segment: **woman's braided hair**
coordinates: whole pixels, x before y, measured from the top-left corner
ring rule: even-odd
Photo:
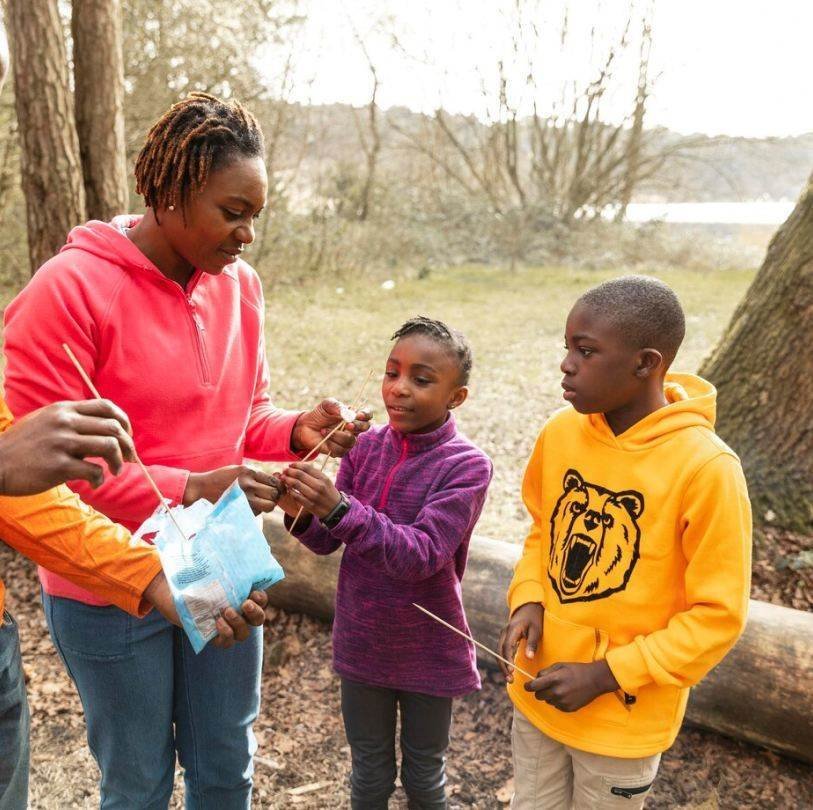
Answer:
[[[254,116],[237,101],[224,101],[206,93],[192,92],[184,99],[172,105],[154,125],[148,133],[135,165],[136,191],[143,196],[146,205],[154,209],[172,206],[184,207],[193,196],[200,193],[207,182],[210,172],[222,166],[236,153],[249,157],[264,157],[264,141],[262,132]]]

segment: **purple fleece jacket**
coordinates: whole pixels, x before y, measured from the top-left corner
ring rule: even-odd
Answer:
[[[462,602],[461,582],[465,569],[470,538],[481,511],[492,473],[491,459],[458,431],[452,414],[443,426],[429,434],[401,434],[390,426],[373,428],[361,435],[352,451],[342,461],[335,485],[349,497],[350,510],[333,530],[327,530],[315,519],[296,535],[316,554],[330,554],[345,544],[338,582],[333,637],[334,667],[339,675],[367,684],[446,697],[463,695],[480,687],[474,649],[469,642],[418,611],[411,603],[418,603],[461,630],[469,632]]]

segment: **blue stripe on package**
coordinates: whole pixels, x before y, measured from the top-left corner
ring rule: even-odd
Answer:
[[[253,590],[264,590],[284,578],[283,570],[272,554],[241,488],[235,481],[214,505],[205,500],[198,501],[187,508],[173,507],[172,512],[188,540],[180,537],[177,529],[163,508],[145,522],[134,537],[139,537],[155,532],[154,540],[184,629],[195,652],[199,653],[209,641],[217,635],[215,620],[229,605],[237,611]]]

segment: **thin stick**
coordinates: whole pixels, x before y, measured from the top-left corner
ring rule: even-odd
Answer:
[[[499,660],[517,671],[532,681],[536,676],[534,676],[517,665],[513,662],[508,660],[479,642],[469,635],[460,630],[418,604],[412,602],[412,605],[444,626],[465,638],[472,643]]]
[[[133,445],[134,457],[135,461],[154,492],[161,506],[165,508],[172,522],[182,538],[186,541],[187,539],[177,520],[167,505],[162,494],[156,484],[146,467],[140,459]],[[102,399],[100,394],[71,349],[65,342],[61,345],[86,385],[96,399]]]
[[[338,429],[343,428],[349,423],[341,421],[324,438],[321,442],[306,455],[303,461],[308,461],[315,457],[316,452]],[[374,369],[371,369],[353,401],[352,410],[357,411],[361,404],[364,392],[374,373]],[[304,505],[301,505],[288,531],[291,535],[304,510]],[[331,454],[328,452],[325,457],[319,471],[324,471]]]

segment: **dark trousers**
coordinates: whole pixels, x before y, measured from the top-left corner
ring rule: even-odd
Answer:
[[[444,810],[447,806],[445,791],[445,753],[449,743],[452,699],[411,692],[371,686],[342,678],[341,687],[342,713],[352,758],[351,789],[351,807],[355,810],[386,810],[389,797],[395,789],[396,770],[395,737],[397,713],[400,709],[401,725],[400,741],[402,757],[401,780],[412,810]]]
[[[29,740],[30,722],[27,702],[17,626],[8,613],[0,613],[0,810],[25,810],[27,804],[29,761]]]

